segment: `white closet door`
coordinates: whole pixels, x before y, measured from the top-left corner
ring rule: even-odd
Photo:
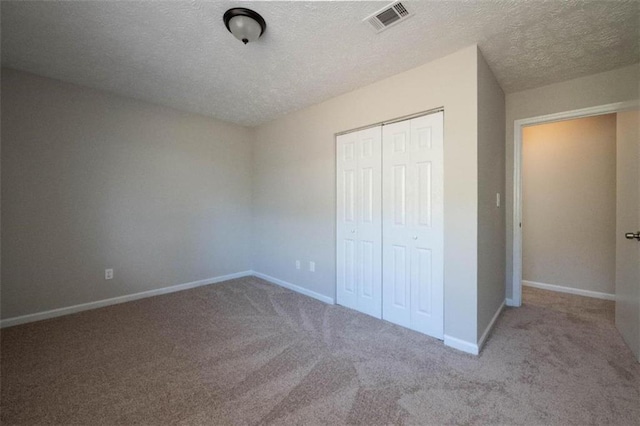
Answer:
[[[358,170],[357,151],[358,140],[356,133],[337,136],[337,155],[337,276],[337,303],[353,309],[357,309],[357,285],[356,274],[357,270],[356,255],[357,229],[356,210],[356,199],[357,193],[356,184],[357,180],[356,175]]]
[[[381,319],[382,307],[381,269],[382,265],[381,242],[382,235],[381,210],[381,127],[377,127],[339,136],[337,140],[337,303]]]
[[[438,338],[443,338],[443,182],[443,112],[383,126],[383,318],[389,321]]]

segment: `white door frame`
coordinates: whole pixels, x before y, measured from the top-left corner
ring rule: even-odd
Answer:
[[[514,120],[513,197],[513,235],[512,258],[512,298],[508,300],[508,305],[519,307],[522,302],[522,229],[520,225],[522,218],[522,132],[524,127],[554,122],[600,115],[615,113],[638,108],[640,104],[640,100],[633,100],[580,109],[558,113],[522,119]]]

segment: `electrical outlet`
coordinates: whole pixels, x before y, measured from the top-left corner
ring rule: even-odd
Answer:
[[[296,265],[296,269],[299,270],[301,269],[301,265],[300,260],[296,260],[295,265]]]
[[[105,280],[109,280],[113,279],[113,269],[109,268],[111,269],[105,269]]]
[[[314,261],[310,261],[309,264],[309,271],[311,272],[315,272],[315,263]]]

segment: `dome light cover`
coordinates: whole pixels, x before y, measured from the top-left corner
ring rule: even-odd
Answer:
[[[263,34],[266,29],[266,22],[258,13],[246,8],[233,8],[226,11],[223,18],[226,28],[239,40],[246,44],[255,41]]]

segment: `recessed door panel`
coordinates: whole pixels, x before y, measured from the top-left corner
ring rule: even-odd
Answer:
[[[431,139],[432,134],[431,127],[419,126],[416,127],[417,141],[418,149],[422,150],[423,149],[431,149],[432,144]]]
[[[432,258],[430,249],[420,248],[416,248],[416,263],[415,267],[416,271],[416,276],[414,282],[415,291],[413,296],[415,297],[415,308],[418,313],[429,315],[431,314],[432,296],[431,298],[432,280]]]
[[[375,297],[375,288],[374,284],[376,276],[376,272],[377,268],[375,256],[374,242],[370,241],[361,241],[361,259],[360,263],[361,267],[361,297],[371,299]]]
[[[393,144],[394,152],[398,153],[402,153],[406,152],[406,146],[407,134],[403,132],[400,132],[393,134]]]
[[[393,193],[392,197],[393,201],[394,225],[398,226],[402,226],[406,224],[406,165],[396,165],[393,169]]]
[[[386,248],[385,257],[383,261],[383,319],[406,327],[410,327],[410,323],[411,311],[410,313],[411,299],[410,263],[409,261],[410,251],[408,247],[401,244],[394,244]]]
[[[343,173],[343,194],[344,200],[343,204],[344,208],[344,221],[352,223],[355,222],[355,209],[356,205],[355,196],[356,186],[355,177],[355,170],[345,170]]]
[[[431,162],[424,162],[416,164],[417,172],[417,221],[419,226],[431,227],[431,208],[432,203],[431,198],[432,193],[431,178]]]
[[[406,308],[407,306],[408,291],[407,262],[407,251],[406,247],[398,246],[393,246],[392,250],[393,252],[393,260],[392,264],[393,270],[393,280],[391,284],[393,291],[393,306],[400,308]]]
[[[353,140],[348,140],[350,141],[344,143],[342,147],[343,155],[343,161],[345,162],[349,162],[354,160],[355,158],[355,141]]]
[[[345,239],[344,242],[344,288],[346,292],[354,294],[356,290],[356,253],[355,240]]]
[[[373,168],[370,167],[361,169],[361,182],[362,204],[361,213],[362,211],[361,221],[364,223],[372,223],[376,212],[374,210],[374,191],[380,191],[379,188],[374,187],[374,172]]]
[[[371,159],[374,155],[374,148],[375,142],[374,138],[370,137],[365,137],[367,138],[362,138],[361,147],[362,145],[362,158],[365,159]]]

